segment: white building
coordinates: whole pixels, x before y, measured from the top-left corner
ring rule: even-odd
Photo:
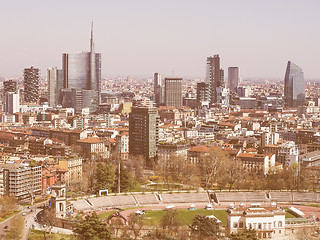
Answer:
[[[265,147],[265,145],[276,145],[280,139],[279,134],[277,133],[264,132],[263,134],[262,132],[261,139],[261,143],[262,147]]]
[[[228,209],[227,227],[229,234],[234,233],[242,232],[246,229],[255,229],[257,233],[258,239],[276,239],[285,236],[285,211],[281,208],[275,206],[269,207],[263,207],[259,204],[253,205],[253,203],[251,207],[243,207]]]
[[[279,162],[284,165],[290,166],[293,162],[298,162],[299,155],[299,151],[294,141],[289,141],[280,145],[278,149],[277,160]]]
[[[17,94],[13,92],[9,92],[5,94],[5,100],[4,111],[7,113],[12,114],[18,112],[19,112],[20,108],[19,99],[19,94]]]

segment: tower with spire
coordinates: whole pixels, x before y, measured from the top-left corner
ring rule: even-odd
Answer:
[[[89,108],[90,112],[95,112],[99,103],[99,99],[101,84],[101,53],[96,53],[94,49],[93,30],[93,21],[91,25],[90,48],[90,52],[63,53],[63,63],[62,63],[64,79],[62,94],[62,106],[67,107],[74,107],[76,112],[81,112],[83,108]],[[80,103],[77,99],[82,99]],[[78,96],[82,96],[81,98]]]

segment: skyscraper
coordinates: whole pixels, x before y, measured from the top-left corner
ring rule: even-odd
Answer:
[[[39,69],[32,66],[29,68],[24,69],[24,98],[25,102],[30,103],[37,103],[37,102],[39,98],[39,82],[40,80]]]
[[[153,107],[133,107],[129,119],[129,153],[133,155],[143,155],[149,165],[151,159],[156,159],[157,153],[157,149],[159,134],[159,122],[160,118],[158,114],[157,109]]]
[[[53,68],[48,69],[48,82],[49,106],[52,107],[57,106],[55,105],[61,104],[61,89],[63,89],[63,71],[55,67]]]
[[[63,53],[63,66],[64,84],[64,88],[72,89],[76,89],[78,91],[87,90],[91,90],[97,92],[92,95],[95,99],[91,100],[97,105],[95,107],[90,109],[90,112],[94,112],[99,102],[99,97],[101,89],[101,53],[95,53],[94,47],[93,36],[93,26],[92,24],[90,43],[90,52],[72,53]]]
[[[4,80],[3,85],[4,94],[8,92],[12,92],[17,93],[17,82],[12,80],[7,80],[9,81],[5,81]]]
[[[220,87],[224,87],[224,73],[222,69],[220,69],[220,59],[219,55],[214,55],[214,57],[208,57],[207,59],[206,72],[206,81],[209,85],[210,97],[210,104],[212,104],[217,103],[218,99],[217,92],[217,88]]]
[[[225,86],[231,90],[231,91],[236,92],[236,90],[239,84],[239,68],[237,67],[229,67],[228,70],[228,79],[227,86]]]
[[[182,95],[182,78],[165,78],[165,105],[168,106],[175,106],[173,107],[178,108],[182,107],[182,100],[183,102]]]
[[[14,92],[6,92],[5,95],[4,110],[6,113],[13,114],[17,112],[19,112],[20,109],[18,108],[20,107],[19,100],[19,94]]]
[[[160,73],[154,73],[154,86],[155,102],[158,106],[159,105],[164,103],[164,89],[162,77]]]
[[[197,99],[198,103],[201,102],[208,102],[210,101],[209,90],[209,84],[204,82],[199,82],[201,83],[197,83]]]
[[[302,69],[292,62],[288,60],[288,62],[285,75],[284,84],[284,98],[286,107],[293,107],[304,106],[305,102],[305,94],[304,79],[304,75]]]

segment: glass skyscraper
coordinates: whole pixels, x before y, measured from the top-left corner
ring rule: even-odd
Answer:
[[[73,89],[81,93],[77,95],[93,96],[91,97],[94,98],[89,101],[95,104],[89,104],[90,113],[96,110],[99,103],[99,97],[101,90],[101,54],[94,51],[93,34],[93,26],[91,30],[90,48],[90,52],[70,53],[63,53],[63,74],[64,78],[63,89]],[[62,99],[62,103],[66,103],[66,99]],[[81,91],[86,91],[83,95]],[[88,95],[88,89],[91,94]],[[71,91],[63,91],[66,93]],[[81,107],[89,107],[84,105]],[[75,100],[72,102],[76,102]],[[83,103],[86,101],[82,101]]]
[[[284,98],[286,106],[287,107],[293,107],[304,106],[305,102],[305,94],[304,79],[304,75],[302,69],[292,62],[288,61],[285,77],[284,82]]]

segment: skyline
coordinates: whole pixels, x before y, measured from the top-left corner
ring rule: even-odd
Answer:
[[[303,69],[306,79],[320,79],[319,61],[316,56],[320,54],[320,49],[316,47],[320,39],[320,34],[314,30],[320,19],[316,11],[320,5],[319,1],[258,1],[246,0],[239,2],[232,0],[223,2],[203,0],[201,4],[190,1],[164,1],[151,3],[143,0],[133,2],[125,1],[114,3],[109,1],[90,4],[83,1],[70,1],[66,3],[60,0],[49,6],[38,0],[33,0],[28,2],[19,1],[19,8],[16,7],[16,3],[6,2],[0,11],[1,17],[2,38],[0,63],[2,67],[1,76],[10,77],[22,77],[23,69],[32,65],[40,69],[42,78],[46,77],[46,70],[51,67],[62,68],[62,54],[88,51],[90,46],[90,32],[91,22],[94,21],[94,31],[95,51],[102,53],[102,76],[152,76],[154,72],[160,72],[165,77],[171,77],[174,69],[175,76],[204,78],[206,58],[219,53],[221,60],[221,66],[226,72],[229,67],[239,67],[241,78],[277,78],[284,79],[286,62],[293,61]]]

